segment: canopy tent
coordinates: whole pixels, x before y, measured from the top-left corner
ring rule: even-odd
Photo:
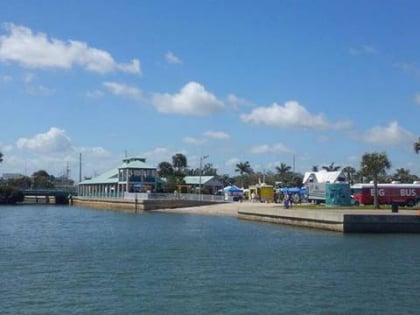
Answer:
[[[225,193],[241,193],[244,191],[238,187],[234,185],[231,186],[228,186],[223,189]]]
[[[296,194],[305,195],[307,192],[306,188],[302,187],[304,188],[294,187],[290,187],[292,188],[283,188],[279,189],[281,193],[286,194]]]

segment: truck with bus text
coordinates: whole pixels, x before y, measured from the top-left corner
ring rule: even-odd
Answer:
[[[420,182],[415,182],[412,184],[405,184],[397,182],[384,184],[382,183],[377,184],[378,200],[379,204],[397,204],[403,206],[407,206],[412,207],[416,205],[420,200]],[[374,186],[373,182],[368,184],[356,184],[351,186],[351,189],[354,200],[358,201],[361,204],[368,205],[374,203]]]

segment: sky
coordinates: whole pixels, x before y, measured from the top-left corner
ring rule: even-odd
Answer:
[[[392,165],[391,172],[404,167],[420,177],[420,155],[414,153],[413,144],[420,135],[420,18],[420,2],[404,0],[393,1],[253,0],[151,1],[134,0],[12,1],[0,0],[0,151],[4,155],[0,173],[19,173],[30,176],[34,172],[42,169],[55,176],[67,175],[78,181],[81,160],[82,177],[94,176],[119,165],[124,157],[144,157],[152,166],[171,159],[175,153],[184,153],[191,168],[199,168],[200,162],[213,164],[220,174],[235,175],[236,163],[248,161],[255,171],[268,172],[283,163],[302,173],[321,165],[351,166],[359,170],[363,153],[386,152]]]

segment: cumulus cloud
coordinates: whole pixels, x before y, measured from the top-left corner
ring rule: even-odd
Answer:
[[[185,137],[184,139],[183,137],[183,142],[187,144],[198,145],[200,145],[206,142],[206,139],[203,139],[191,137]]]
[[[253,104],[253,103],[245,99],[239,97],[234,94],[229,94],[227,97],[227,102],[232,105],[235,109],[237,109],[241,106],[252,106]]]
[[[222,131],[206,131],[204,134],[205,137],[215,139],[229,139],[230,137],[231,136]]]
[[[420,93],[416,93],[418,94],[415,94],[414,99],[413,99],[415,104],[420,105]]]
[[[45,33],[35,33],[30,29],[26,27],[13,24],[5,24],[5,28],[8,34],[0,36],[0,61],[7,62],[15,62],[24,67],[31,68],[58,68],[69,69],[74,66],[77,65],[89,71],[99,73],[105,73],[119,71],[138,74],[141,72],[139,59],[134,59],[129,63],[116,63],[110,53],[96,48],[89,47],[86,43],[72,40],[64,41],[53,38],[49,38]]]
[[[277,143],[273,145],[271,145],[265,144],[257,146],[252,147],[251,149],[251,153],[257,154],[276,153],[293,153],[293,151],[285,146],[285,145],[281,143]]]
[[[165,59],[168,64],[181,64],[182,62],[182,60],[170,51],[165,54]]]
[[[247,123],[262,124],[275,127],[288,128],[326,129],[330,128],[337,129],[342,129],[350,127],[351,123],[347,121],[333,123],[329,122],[323,114],[313,115],[304,107],[295,101],[289,101],[282,106],[275,103],[268,107],[257,107],[248,114],[241,114],[241,120]]]
[[[375,54],[377,53],[377,49],[374,46],[370,45],[360,45],[362,46],[352,47],[349,49],[349,53],[353,55],[370,55]]]
[[[0,81],[4,83],[9,83],[13,81],[13,77],[9,75],[1,75],[0,77]]]
[[[372,128],[365,132],[363,139],[366,142],[376,144],[381,144],[397,146],[403,144],[411,143],[415,141],[416,137],[415,135],[399,126],[398,122],[394,121],[389,123],[389,125],[385,127],[377,126]]]
[[[103,85],[112,93],[116,95],[129,97],[130,98],[137,99],[141,99],[142,95],[142,91],[138,88],[123,84],[115,82],[104,82]]]
[[[213,94],[209,92],[200,84],[196,82],[188,82],[177,94],[155,94],[152,99],[152,102],[159,112],[169,114],[195,115],[200,116],[208,115],[224,108],[224,103],[217,99]]]
[[[237,164],[241,162],[239,158],[230,158],[232,159],[228,159],[225,163],[226,166],[230,166],[233,167],[231,166],[235,167],[236,165]]]
[[[31,138],[19,138],[16,144],[17,148],[24,149],[40,153],[51,153],[64,152],[68,151],[72,149],[71,140],[66,134],[64,130],[53,127],[45,133],[38,134]]]

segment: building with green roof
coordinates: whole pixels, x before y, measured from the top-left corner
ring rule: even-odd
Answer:
[[[157,168],[146,163],[146,159],[142,158],[126,158],[120,166],[110,170],[96,177],[82,181],[78,185],[78,194],[81,196],[93,196],[120,197],[127,193],[144,192],[151,192],[156,190],[157,180]]]

